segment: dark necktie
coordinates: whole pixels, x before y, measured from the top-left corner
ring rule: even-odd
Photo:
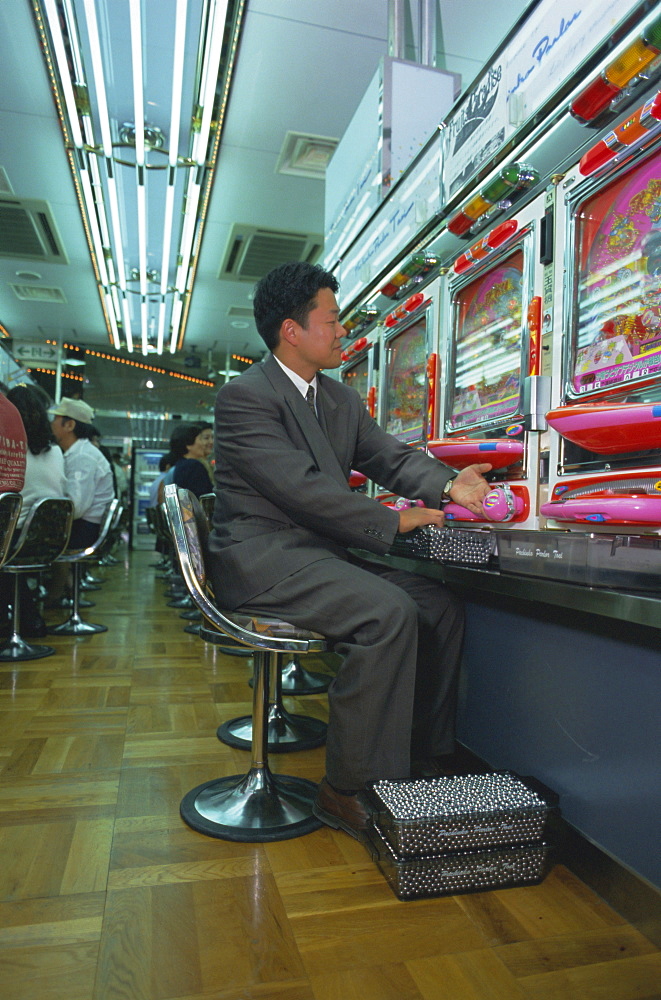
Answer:
[[[309,385],[305,396],[306,401],[308,405],[311,409],[316,418],[317,414],[315,404],[315,391],[311,384]]]

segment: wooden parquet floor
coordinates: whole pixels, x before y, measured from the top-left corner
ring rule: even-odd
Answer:
[[[566,869],[557,865],[540,886],[404,903],[397,900],[359,843],[327,827],[297,840],[258,845],[213,840],[191,830],[179,819],[179,801],[189,789],[216,776],[246,772],[247,753],[219,744],[214,733],[221,721],[250,712],[249,660],[226,656],[184,632],[179,612],[166,606],[162,581],[155,579],[153,552],[140,552],[105,572],[108,580],[85,617],[109,625],[108,632],[83,639],[55,638],[56,656],[0,668],[0,995],[8,1000],[509,1000],[660,1000],[661,953]],[[272,769],[318,780],[323,772],[323,748],[307,752],[271,755]],[[286,699],[290,711],[325,717],[325,697]]]

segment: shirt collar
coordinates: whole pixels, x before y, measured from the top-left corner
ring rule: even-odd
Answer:
[[[309,383],[296,373],[285,365],[273,354],[274,359],[289,378],[302,395],[304,398],[310,385],[314,390],[316,400],[317,386],[317,376],[315,375],[312,381]]]

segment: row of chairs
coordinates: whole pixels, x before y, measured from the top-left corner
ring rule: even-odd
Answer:
[[[325,636],[258,613],[242,614],[219,609],[213,597],[207,565],[208,512],[213,498],[202,498],[203,504],[191,493],[172,484],[166,487],[162,511],[179,569],[189,595],[203,619],[199,632],[201,638],[215,643],[227,651],[246,651],[254,660],[252,714],[225,724],[218,729],[219,738],[233,746],[250,747],[251,761],[247,773],[208,781],[191,790],[181,802],[181,817],[193,829],[211,836],[234,841],[263,842],[293,838],[316,829],[321,825],[311,810],[318,786],[309,780],[270,772],[268,752],[297,749],[297,741],[288,737],[299,730],[300,722],[313,724],[310,745],[318,746],[325,738],[325,724],[307,717],[287,715],[282,705],[282,666],[285,660],[327,652]],[[319,674],[319,690],[328,685],[328,676]]]
[[[49,629],[49,633],[55,635],[83,636],[106,631],[108,627],[84,621],[80,616],[82,569],[106,556],[116,540],[123,509],[118,499],[111,501],[106,510],[97,539],[93,545],[81,550],[67,550],[73,518],[73,504],[68,498],[47,498],[35,503],[30,510],[20,532],[16,538],[16,526],[23,502],[19,494],[5,493],[0,495],[0,568],[14,577],[10,636],[0,651],[0,662],[16,662],[41,658],[55,654],[55,648],[47,645],[28,643],[21,635],[21,601],[19,580],[22,575],[37,575],[48,569],[56,562],[71,565],[73,574],[71,612],[68,620]]]

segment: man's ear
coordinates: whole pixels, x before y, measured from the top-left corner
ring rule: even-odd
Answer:
[[[280,330],[280,340],[283,340],[292,345],[296,345],[298,337],[299,325],[292,319],[288,318],[283,321]]]

